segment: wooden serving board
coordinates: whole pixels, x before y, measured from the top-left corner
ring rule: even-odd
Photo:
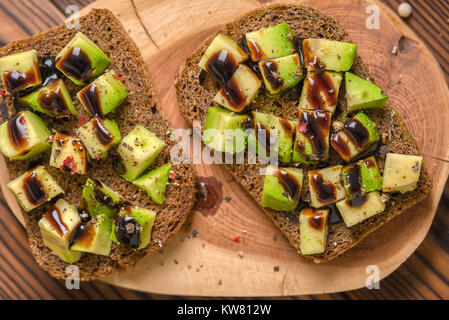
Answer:
[[[187,226],[161,252],[145,259],[131,271],[109,276],[103,280],[114,285],[150,292],[179,295],[218,296],[274,296],[325,293],[349,290],[365,286],[367,276],[366,267],[374,264],[380,268],[380,278],[386,277],[410,256],[424,238],[430,226],[449,171],[449,141],[449,93],[441,69],[429,51],[410,29],[389,9],[376,0],[302,1],[338,19],[347,29],[377,82],[390,96],[390,103],[404,118],[425,156],[426,166],[434,180],[434,188],[428,200],[409,210],[368,237],[358,246],[334,261],[321,265],[316,265],[298,255],[235,180],[220,166],[197,165],[198,177],[215,177],[221,185],[222,196],[229,201],[222,201],[216,213],[208,214],[200,211],[193,213]],[[81,11],[86,14],[91,8],[108,8],[114,12],[135,41],[143,56],[161,105],[175,128],[188,128],[179,112],[173,82],[179,65],[211,34],[245,12],[271,4],[271,1],[207,0],[119,0],[113,1],[99,0]],[[14,198],[6,189],[5,165],[2,161],[0,168],[2,173],[1,186],[10,207],[21,222],[21,212]],[[376,4],[380,14],[380,29],[366,29],[367,8]],[[390,54],[393,46],[400,48],[397,55]],[[298,4],[298,1],[283,1]]]

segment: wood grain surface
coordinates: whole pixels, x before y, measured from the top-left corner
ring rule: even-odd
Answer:
[[[0,298],[93,298],[167,298],[168,296],[149,295],[112,287],[100,282],[83,284],[81,290],[71,291],[66,290],[64,284],[49,277],[37,267],[28,251],[27,239],[23,230],[2,200],[0,228]],[[412,257],[395,272],[381,283],[381,290],[369,290],[365,289],[329,295],[303,296],[299,298],[332,298],[336,299],[359,298],[448,298],[449,285],[448,283],[449,273],[445,267],[449,261],[448,248],[449,244],[448,233],[449,227],[447,195],[443,195],[435,221],[426,239]],[[61,20],[65,15],[56,8],[64,9],[64,4],[54,1],[58,6],[45,1],[0,1],[0,16],[5,25],[0,31],[0,41],[6,43],[47,28]],[[407,22],[421,37],[428,45],[443,68],[448,59],[447,44],[447,21],[449,4],[429,1],[425,3],[427,9],[420,9],[419,5],[425,5],[421,1],[412,3],[415,10]],[[394,9],[398,3],[394,1],[384,2]],[[423,26],[436,32],[419,31]],[[175,264],[175,261],[163,261],[167,264]],[[434,148],[438,152],[438,145]]]

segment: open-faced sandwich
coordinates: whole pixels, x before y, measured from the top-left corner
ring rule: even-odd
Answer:
[[[6,160],[10,181],[7,186],[17,199],[22,209],[33,254],[40,266],[56,278],[67,278],[66,267],[70,264],[78,266],[81,280],[93,280],[114,270],[127,270],[143,257],[158,250],[180,229],[194,205],[195,197],[195,173],[192,165],[170,163],[170,151],[174,143],[170,139],[170,126],[159,106],[142,59],[137,48],[120,23],[108,10],[94,10],[89,14],[81,18],[79,28],[69,29],[64,25],[0,48],[0,72],[2,83],[0,101],[2,121],[0,128],[0,150]]]
[[[415,141],[400,116],[387,104],[388,96],[374,81],[342,25],[334,19],[308,7],[277,5],[252,12],[227,25],[225,29],[210,38],[182,64],[176,78],[176,89],[181,112],[188,122],[201,121],[204,144],[218,152],[245,153],[245,163],[224,165],[242,186],[261,206],[300,254],[317,262],[330,261],[355,245],[368,234],[426,197],[431,189],[431,181],[425,169]],[[259,160],[272,157],[274,152],[277,162],[268,164]],[[259,161],[253,161],[251,154],[257,154]],[[214,134],[207,134],[207,130],[213,130]]]

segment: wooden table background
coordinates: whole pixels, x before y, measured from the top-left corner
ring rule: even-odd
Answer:
[[[114,287],[99,281],[81,284],[81,290],[67,290],[63,281],[54,280],[38,267],[30,253],[26,232],[9,209],[0,193],[0,299],[163,299],[178,298],[187,299],[196,297],[155,295]],[[417,250],[406,262],[387,278],[381,281],[379,290],[360,289],[343,293],[287,297],[291,299],[449,299],[449,225],[449,181],[442,196],[432,227],[426,238]],[[68,5],[75,4],[81,8],[93,0],[0,0],[0,46],[24,37],[29,36],[59,24],[65,17],[65,10]],[[430,49],[440,64],[449,81],[449,2],[444,0],[410,0],[413,10],[412,16],[405,20]],[[397,0],[381,0],[395,11],[401,1]]]

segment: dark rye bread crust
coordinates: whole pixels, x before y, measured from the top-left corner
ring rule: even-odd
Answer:
[[[341,41],[352,42],[344,28],[337,20],[309,7],[301,6],[274,5],[267,8],[253,11],[226,25],[225,29],[218,32],[229,36],[240,43],[243,41],[245,33],[284,22],[288,24],[298,38],[324,38]],[[429,193],[432,187],[431,179],[423,166],[417,189],[405,194],[392,194],[384,212],[368,219],[350,228],[346,227],[342,221],[329,226],[326,249],[323,254],[305,256],[317,262],[326,262],[335,258],[361,241],[364,237],[407,209],[425,198]],[[218,82],[199,68],[197,63],[214,37],[213,35],[183,63],[177,75],[175,84],[181,112],[190,124],[195,120],[200,120],[203,128],[206,114],[214,96],[219,88]],[[374,109],[365,111],[376,123],[381,136],[387,139],[378,158],[379,169],[383,171],[386,151],[408,154],[419,154],[416,143],[402,119],[389,105],[382,109]],[[260,111],[293,119],[297,118],[299,99],[290,93],[278,99],[269,99],[262,92],[245,111]],[[258,171],[265,165],[225,165],[232,175],[260,205],[262,195],[264,178]],[[300,242],[298,212],[283,212],[262,208],[267,215],[276,225],[298,251]],[[357,54],[351,72],[363,78],[369,78],[373,80],[361,58]],[[341,86],[339,96],[339,105],[334,118],[343,120],[346,108],[344,86]],[[329,160],[326,165],[344,164],[342,160],[331,147]],[[302,199],[307,201],[310,199],[307,175],[306,173],[302,193]]]
[[[117,75],[124,79],[123,82],[129,92],[126,102],[106,117],[116,120],[123,137],[139,123],[149,129],[166,142],[166,146],[154,165],[150,169],[161,165],[170,161],[170,151],[174,143],[169,138],[170,126],[159,105],[143,61],[137,48],[120,23],[109,10],[94,10],[80,19],[80,29],[69,30],[63,25],[29,38],[8,45],[0,49],[0,57],[27,50],[36,49],[39,56],[55,56],[77,32],[81,31],[102,48],[111,60],[109,69],[114,69]],[[163,205],[157,205],[151,202],[146,194],[121,178],[113,171],[111,158],[99,161],[92,161],[88,171],[88,176],[99,179],[118,192],[133,205],[148,208],[157,212],[157,216],[153,229],[151,242],[147,248],[137,251],[123,245],[113,244],[110,256],[106,257],[92,254],[84,254],[79,262],[81,280],[88,281],[108,274],[115,269],[126,270],[132,267],[143,257],[159,250],[180,229],[194,205],[196,192],[195,188],[196,176],[193,165],[178,164],[173,166],[176,177],[169,182],[166,193],[167,202]],[[55,278],[67,278],[65,270],[68,264],[63,262],[44,246],[37,222],[49,207],[48,203],[28,213],[23,212],[33,254],[39,265]],[[87,176],[83,175],[70,176],[48,165],[50,152],[27,161],[6,161],[10,179],[13,179],[35,164],[43,164],[65,191],[64,199],[75,206],[80,204],[81,192]],[[67,131],[74,134],[74,130],[80,125],[78,121],[60,123],[49,117],[41,116],[50,128]],[[14,114],[16,110],[11,97],[0,97],[2,122]],[[70,92],[80,116],[91,119],[74,96],[81,89],[69,80],[64,80]]]

